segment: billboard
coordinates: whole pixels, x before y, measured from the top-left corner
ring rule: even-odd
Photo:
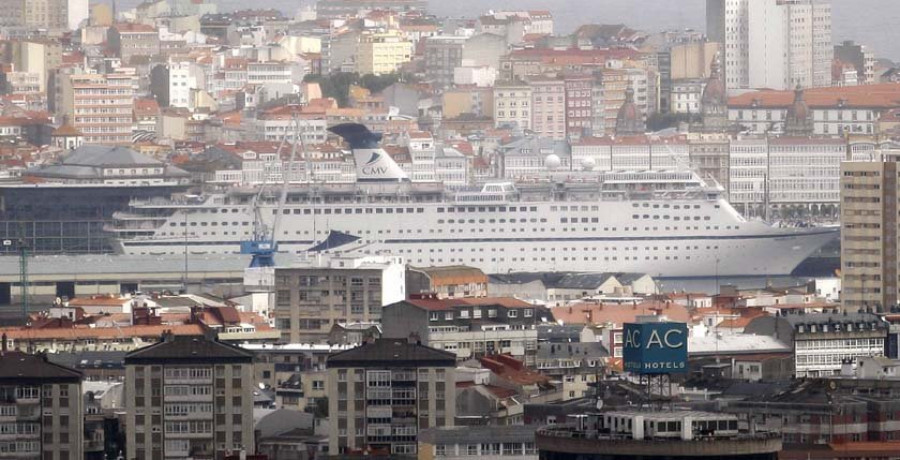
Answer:
[[[667,322],[657,323],[628,323],[624,324],[623,348],[624,370],[630,372],[644,374],[684,373],[688,371],[687,361],[688,355],[687,349],[688,333],[687,325],[683,323]]]

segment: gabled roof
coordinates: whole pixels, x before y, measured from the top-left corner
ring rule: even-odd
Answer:
[[[208,362],[237,363],[249,363],[253,361],[254,354],[239,347],[201,336],[173,336],[166,333],[163,340],[155,344],[130,352],[125,358],[126,364],[156,363],[185,363]]]
[[[403,339],[378,339],[373,342],[328,356],[327,368],[366,367],[386,367],[390,368],[403,367],[454,367],[456,362],[456,354],[432,348]]]
[[[70,368],[49,362],[45,356],[28,354],[16,351],[5,351],[0,354],[0,383],[19,382],[28,380],[42,382],[80,382],[82,378],[81,372]]]

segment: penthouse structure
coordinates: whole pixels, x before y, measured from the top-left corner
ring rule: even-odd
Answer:
[[[477,298],[439,299],[434,296],[417,296],[417,297],[387,305],[382,312],[383,337],[406,338],[412,334],[425,345],[454,353],[459,360],[488,355],[507,353],[523,361],[528,365],[534,365],[537,348],[537,325],[552,321],[552,314],[545,308],[512,298],[495,298],[487,297]]]

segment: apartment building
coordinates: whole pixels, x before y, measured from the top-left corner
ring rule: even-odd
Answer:
[[[0,458],[13,458],[19,460],[41,459],[58,460],[77,460],[83,458],[84,414],[82,392],[82,374],[75,370],[49,362],[46,355],[35,355],[7,350],[5,334],[1,345],[3,350],[0,354]]]
[[[590,76],[582,75],[565,76],[566,135],[579,137],[593,134],[593,90],[594,78]]]
[[[532,117],[531,129],[540,136],[558,140],[565,139],[567,131],[566,120],[566,85],[565,81],[555,77],[531,77],[528,82],[531,87],[532,99],[531,109]]]
[[[889,325],[880,317],[872,313],[861,312],[825,313],[815,313],[805,314],[801,313],[783,313],[778,316],[763,316],[753,319],[744,329],[744,333],[771,336],[791,346],[793,350],[796,378],[818,378],[839,375],[844,363],[851,363],[861,357],[884,356]]]
[[[876,76],[875,72],[876,60],[875,55],[869,48],[864,45],[857,44],[852,41],[845,41],[834,47],[834,56],[836,60],[846,64],[852,65],[856,72],[856,79],[859,84],[868,85],[876,82]]]
[[[707,0],[707,32],[709,40],[723,44],[725,81],[727,89],[761,88],[790,89],[798,85],[805,88],[827,86],[831,83],[830,70],[834,51],[831,42],[831,5],[829,0]]]
[[[537,346],[537,325],[553,321],[552,315],[548,309],[513,298],[493,298],[489,297],[449,299],[439,299],[435,296],[414,296],[408,300],[397,302],[385,307],[382,315],[383,337],[396,338],[417,337],[424,345],[454,353],[457,359],[463,360],[475,357],[507,353],[529,365],[534,365]]]
[[[841,162],[847,157],[847,143],[843,139],[814,137],[778,137],[768,138],[761,136],[732,140],[730,144],[729,184],[730,202],[740,210],[749,214],[756,214],[767,204],[774,210],[788,218],[792,214],[807,213],[815,215],[831,215],[836,214],[840,199],[839,183]]]
[[[413,43],[402,37],[397,30],[392,33],[364,33],[360,35],[357,56],[357,73],[362,74],[373,74],[377,75],[386,74],[398,71],[401,65],[411,60],[413,51]]]
[[[328,357],[329,451],[332,455],[368,452],[373,455],[416,455],[419,431],[433,427],[453,426],[456,412],[455,370],[456,358],[453,353],[434,349],[405,339],[379,339],[367,344]]]
[[[848,161],[840,164],[841,272],[842,285],[841,300],[843,308],[848,311],[871,309],[878,311],[895,306],[898,300],[898,230],[897,215],[898,190],[897,185],[900,174],[895,157],[869,161]]]
[[[629,89],[633,95],[633,102],[638,111],[638,115],[644,120],[648,113],[652,113],[656,103],[651,104],[651,100],[657,99],[656,96],[651,97],[651,89],[648,72],[644,69],[632,68],[616,69],[604,68],[597,74],[592,91],[592,110],[593,114],[592,131],[595,136],[615,134],[616,123],[620,110],[626,102]]]
[[[404,299],[406,295],[405,284],[405,263],[402,258],[385,256],[347,257],[333,256],[311,261],[305,266],[293,266],[289,268],[276,268],[275,277],[276,304],[274,309],[275,325],[282,333],[283,340],[291,343],[317,341],[327,338],[333,324],[349,322],[373,322],[381,319],[382,307]]]
[[[131,144],[134,106],[134,92],[138,77],[133,69],[121,69],[116,72],[104,74],[82,74],[64,75],[62,81],[59,114],[67,117],[73,127],[84,135],[84,143],[89,144]]]
[[[132,23],[119,23],[110,28],[108,32],[107,39],[109,45],[117,54],[121,59],[123,63],[130,63],[133,56],[142,56],[153,57],[159,55],[160,49],[159,33],[155,27],[146,24]]]
[[[677,136],[666,138],[658,138],[642,135],[606,137],[585,137],[572,144],[572,164],[583,169],[591,169],[599,171],[649,170],[681,169],[689,162],[689,145],[686,138]]]
[[[409,151],[409,154],[412,161],[410,174],[409,175],[412,181],[421,182],[435,182],[435,168],[437,148],[434,137],[430,132],[416,132],[408,132],[401,136],[401,142],[405,144]]]
[[[494,106],[493,110],[495,123],[495,127],[500,128],[514,128],[522,130],[530,130],[532,126],[531,104],[532,102],[532,87],[526,84],[512,83],[499,83],[495,85],[493,94]]]
[[[440,298],[475,297],[486,297],[488,293],[488,276],[481,270],[473,267],[461,266],[442,266],[438,267],[409,267],[406,273],[406,283],[409,294],[417,295],[426,294],[433,294]]]
[[[252,352],[202,336],[176,336],[166,333],[160,342],[134,351],[125,356],[126,378],[126,439],[128,460],[145,460],[167,458],[199,458],[224,459],[226,454],[255,453],[253,409],[254,356]]]
[[[426,78],[436,87],[443,88],[453,85],[454,69],[462,65],[463,49],[467,39],[463,36],[447,35],[439,35],[426,38],[424,48]]]

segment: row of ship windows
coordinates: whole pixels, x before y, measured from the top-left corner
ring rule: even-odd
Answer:
[[[648,203],[642,203],[644,204],[636,203],[632,203],[632,207],[636,208],[641,207],[645,208],[649,208],[652,206]],[[653,204],[652,207],[654,209],[660,209],[658,208],[666,209],[670,208],[670,204]],[[682,206],[682,205],[671,205],[672,209],[682,209]],[[683,209],[691,209],[691,205],[683,204]],[[693,205],[693,209],[699,209],[702,207],[698,204]],[[716,209],[721,208],[719,204],[713,205]]]
[[[585,262],[594,261],[614,262],[619,260],[617,256],[607,256],[605,257],[583,257],[580,259],[577,257],[563,257],[558,260],[564,262],[570,261],[575,262],[580,260]],[[691,256],[685,256],[680,259],[679,256],[644,256],[643,261],[657,261],[664,260],[668,261],[691,260]],[[463,263],[486,262],[484,258],[475,259],[451,258],[445,261],[451,263]],[[556,262],[559,258],[553,257],[531,257],[530,262]],[[435,258],[424,259],[418,258],[415,263],[445,263],[444,259],[433,259]],[[511,262],[528,262],[530,258],[524,257],[517,258],[513,257],[508,260]],[[625,256],[621,259],[624,261],[638,261],[643,260],[638,256],[631,257]],[[488,262],[506,262],[507,258],[489,258]]]
[[[554,227],[548,228],[540,227],[529,229],[525,228],[519,229],[513,228],[509,230],[513,233],[522,232],[542,233],[548,231],[552,233],[558,230]],[[455,229],[451,228],[448,233],[485,233],[485,228],[469,229]],[[408,230],[399,229],[396,233],[403,234],[422,234],[424,229]],[[160,236],[185,236],[185,232],[160,232]],[[359,235],[370,235],[374,232],[368,229],[348,233]],[[562,227],[561,232],[578,232],[578,227]],[[597,232],[599,227],[581,227],[582,232]],[[618,232],[618,227],[602,227],[604,232]],[[689,231],[693,230],[698,231],[702,229],[698,226],[684,226],[684,230]],[[682,227],[668,227],[663,227],[663,231],[680,231]],[[645,226],[642,231],[659,231],[660,227],[653,227]],[[428,234],[443,233],[443,229],[428,229]],[[626,227],[622,231],[641,231],[640,227]],[[489,233],[503,233],[505,229],[490,228]],[[294,235],[310,235],[311,231],[301,231],[294,231]],[[705,230],[720,230],[720,226],[705,226]],[[391,230],[377,230],[375,234],[391,234]],[[203,232],[202,236],[218,236],[217,232]],[[329,230],[315,231],[315,234],[324,235],[328,234]],[[224,231],[222,236],[239,235],[236,231],[231,233]],[[188,232],[188,236],[198,236],[199,232]],[[733,226],[725,226],[725,230],[731,230]],[[250,235],[248,231],[242,231],[244,236]],[[283,231],[284,236],[290,235],[289,231]],[[521,220],[522,224],[526,222],[525,218]],[[509,221],[514,224],[514,219]],[[738,226],[733,227],[737,231]]]
[[[564,252],[571,250],[578,253],[579,249],[575,247],[568,248],[568,247],[548,249],[547,247],[534,248],[531,252],[554,252],[561,249]],[[611,247],[583,247],[580,251],[588,252],[593,251],[618,251],[617,247],[613,246]],[[466,251],[473,252],[485,252],[485,248],[470,248],[448,249],[449,254],[455,252],[462,253]],[[411,249],[399,249],[395,252],[399,254],[419,254],[423,253],[423,249],[418,249],[414,251]],[[644,246],[643,251],[660,251],[660,246]],[[636,246],[628,247],[626,246],[621,249],[624,251],[641,251],[640,247]],[[495,247],[490,247],[488,252],[507,252],[507,249],[499,249]],[[443,249],[437,248],[428,249],[428,253],[444,253]],[[663,246],[664,250],[671,250],[678,251],[680,246]],[[707,245],[705,250],[719,250],[719,245]],[[683,250],[691,250],[692,246],[686,245]],[[692,250],[700,250],[700,246],[695,245]],[[526,248],[520,248],[520,252],[526,252]]]
[[[648,214],[641,215],[637,214],[633,214],[631,219],[649,219],[658,220],[662,218],[664,220],[669,220],[670,218],[675,221],[679,221],[683,218],[681,216],[677,216],[671,217],[668,215],[658,216],[660,215],[646,215]],[[703,216],[702,220],[709,221],[711,220],[711,216]],[[701,216],[693,216],[693,220],[697,221],[701,220]],[[691,216],[684,216],[684,221],[689,221]],[[563,218],[563,222],[565,222],[565,218]]]
[[[425,213],[424,208],[351,208],[347,209],[335,208],[328,208],[324,209],[283,209],[281,214],[302,214],[306,215],[315,214],[399,214]],[[537,207],[515,206],[492,206],[462,207],[437,207],[437,213],[466,212],[538,212]],[[551,206],[549,211],[599,211],[599,206]],[[653,204],[651,208],[658,208],[669,209],[670,205]],[[217,209],[199,211],[203,213],[219,213]],[[682,209],[680,205],[672,205],[671,209]],[[683,209],[691,209],[691,205],[683,205]],[[239,209],[231,209],[230,213],[238,213]],[[642,206],[635,202],[632,206],[637,208]],[[693,205],[693,209],[700,209],[700,205]],[[221,213],[228,213],[229,209],[222,209]],[[649,208],[650,204],[644,203],[642,207]],[[272,210],[272,214],[277,214],[277,210]],[[714,208],[720,208],[716,204]]]

